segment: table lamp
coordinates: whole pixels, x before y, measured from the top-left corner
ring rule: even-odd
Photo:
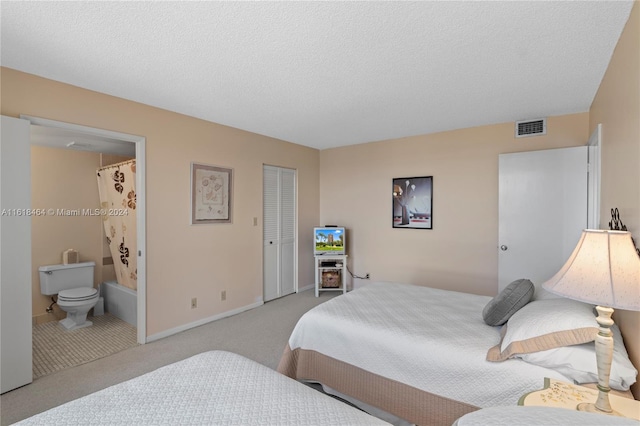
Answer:
[[[640,311],[640,258],[636,252],[629,232],[609,230],[591,230],[587,229],[582,232],[580,240],[570,257],[558,273],[541,286],[546,290],[555,294],[597,306],[599,331],[595,339],[596,356],[598,375],[598,396],[595,403],[583,403],[578,405],[577,410],[612,414],[617,414],[612,410],[609,400],[609,380],[614,346],[614,342],[610,328],[614,323],[611,317],[615,309]]]

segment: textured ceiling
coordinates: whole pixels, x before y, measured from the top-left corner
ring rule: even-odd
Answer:
[[[176,112],[319,149],[490,124],[588,111],[632,7],[633,1],[419,2],[1,2],[1,64],[7,67]]]

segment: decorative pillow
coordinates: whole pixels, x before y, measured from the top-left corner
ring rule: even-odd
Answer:
[[[487,361],[502,361],[521,354],[543,351],[561,347],[581,344],[593,341],[598,331],[598,326],[592,311],[592,306],[584,303],[564,298],[539,300],[531,302],[515,313],[508,321],[502,330],[502,338],[499,344],[489,349],[487,356]]]
[[[506,287],[486,305],[483,311],[483,319],[488,325],[495,326],[502,325],[516,312],[531,301],[535,291],[535,287],[531,281],[527,279],[520,279],[513,282]]]
[[[598,377],[595,348],[594,343],[590,342],[584,344],[557,348],[543,351],[518,355],[518,357],[529,363],[555,370],[579,384],[586,383],[594,383],[598,381]],[[611,329],[614,339],[614,351],[610,374],[610,388],[625,391],[636,382],[638,372],[631,362],[624,345],[621,334],[617,326],[613,325]]]

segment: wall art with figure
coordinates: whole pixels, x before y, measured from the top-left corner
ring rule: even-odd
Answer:
[[[395,178],[392,181],[393,186],[392,213],[392,227],[394,228],[432,229],[433,178],[432,176],[419,177]]]

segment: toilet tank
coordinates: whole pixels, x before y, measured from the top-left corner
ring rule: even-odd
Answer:
[[[95,262],[85,262],[81,263],[63,265],[63,264],[43,266],[39,267],[39,273],[41,293],[44,295],[52,295],[57,294],[63,290],[84,287],[93,287]]]

